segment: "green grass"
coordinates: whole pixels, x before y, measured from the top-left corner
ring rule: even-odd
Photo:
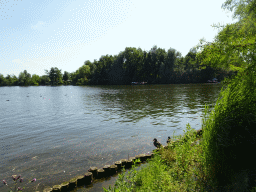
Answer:
[[[246,76],[239,75],[231,80],[228,85],[224,86],[213,110],[210,112],[207,105],[205,109],[202,128],[203,132],[201,137],[196,136],[196,131],[187,124],[186,130],[183,136],[176,137],[172,139],[178,141],[170,143],[167,148],[160,149],[154,157],[149,160],[147,166],[138,171],[135,170],[135,165],[125,176],[125,172],[120,174],[113,188],[107,189],[103,188],[105,192],[118,191],[122,192],[125,191],[129,192],[136,191],[194,191],[256,191],[256,187],[254,188],[248,184],[248,170],[252,168],[256,168],[254,164],[256,160],[253,154],[248,153],[248,148],[256,147],[254,140],[256,136],[256,92],[255,90],[256,86],[255,73],[250,73]],[[198,139],[200,139],[199,145],[194,144]]]
[[[195,130],[191,129],[188,123],[187,130],[189,130],[185,135],[185,137],[179,137],[179,141],[170,143],[167,148],[163,148],[157,152],[153,158],[149,159],[146,167],[141,169],[140,171],[136,171],[134,165],[131,171],[125,176],[124,172],[120,174],[113,189],[110,185],[108,190],[104,188],[104,191],[161,191],[199,191],[199,190],[203,184],[205,176],[200,162],[202,157],[202,147],[199,145],[192,145],[192,143],[201,138],[196,138]],[[193,179],[197,176],[197,180]]]

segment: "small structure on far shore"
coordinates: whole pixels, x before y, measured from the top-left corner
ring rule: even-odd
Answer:
[[[147,82],[131,82],[132,85],[143,85],[147,84]]]
[[[216,78],[211,79],[213,80],[208,80],[207,83],[218,83],[218,79]]]

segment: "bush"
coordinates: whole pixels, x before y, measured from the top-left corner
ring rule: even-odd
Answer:
[[[208,173],[220,186],[231,183],[234,175],[242,170],[256,169],[255,162],[256,158],[250,149],[254,149],[256,145],[256,94],[255,90],[256,84],[255,74],[252,70],[246,69],[247,75],[238,74],[228,85],[225,90],[222,89],[214,109],[210,114],[208,119],[202,121],[206,121],[204,129],[203,136],[204,140],[203,145],[205,156],[205,162],[208,168]]]

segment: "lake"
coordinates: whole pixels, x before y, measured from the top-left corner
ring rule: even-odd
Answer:
[[[61,86],[53,87],[49,86],[9,87],[0,87],[0,171],[0,180],[5,179],[11,187],[14,186],[10,175],[19,174],[24,178],[24,183],[16,186],[26,187],[26,191],[33,191],[31,187],[38,186],[37,190],[41,191],[47,186],[52,186],[87,172],[90,166],[96,166],[100,168],[107,164],[111,164],[121,159],[152,151],[154,148],[152,140],[156,138],[165,145],[168,136],[178,135],[182,135],[187,123],[196,130],[201,129],[203,112],[205,104],[214,106],[221,88],[221,84],[172,84],[168,85],[139,85],[135,86],[129,85],[89,86]],[[82,191],[103,191],[100,184],[96,184],[94,189],[85,189]],[[28,180],[34,178],[38,180],[34,183],[24,185]],[[0,191],[8,191],[8,187],[1,184]]]

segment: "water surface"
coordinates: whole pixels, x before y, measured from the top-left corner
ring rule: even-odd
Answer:
[[[90,166],[96,166],[100,168],[107,164],[112,164],[118,160],[154,150],[152,142],[153,138],[157,138],[161,143],[165,143],[168,136],[183,134],[188,122],[193,129],[200,129],[202,116],[205,104],[214,106],[221,88],[221,84],[177,84],[175,85],[147,85],[129,86],[125,85],[107,86],[64,86],[54,87],[46,86],[32,87],[0,87],[0,170],[0,180],[5,179],[9,184],[13,183],[10,176],[14,174],[21,174],[24,178],[25,183],[30,179],[36,178],[37,182],[25,185],[27,191],[34,191],[33,187],[38,186],[37,190],[42,191],[44,187],[59,184],[76,176],[87,172]],[[102,191],[102,183],[94,185],[93,189],[85,189],[82,191]],[[6,186],[0,185],[0,191],[9,191]]]

